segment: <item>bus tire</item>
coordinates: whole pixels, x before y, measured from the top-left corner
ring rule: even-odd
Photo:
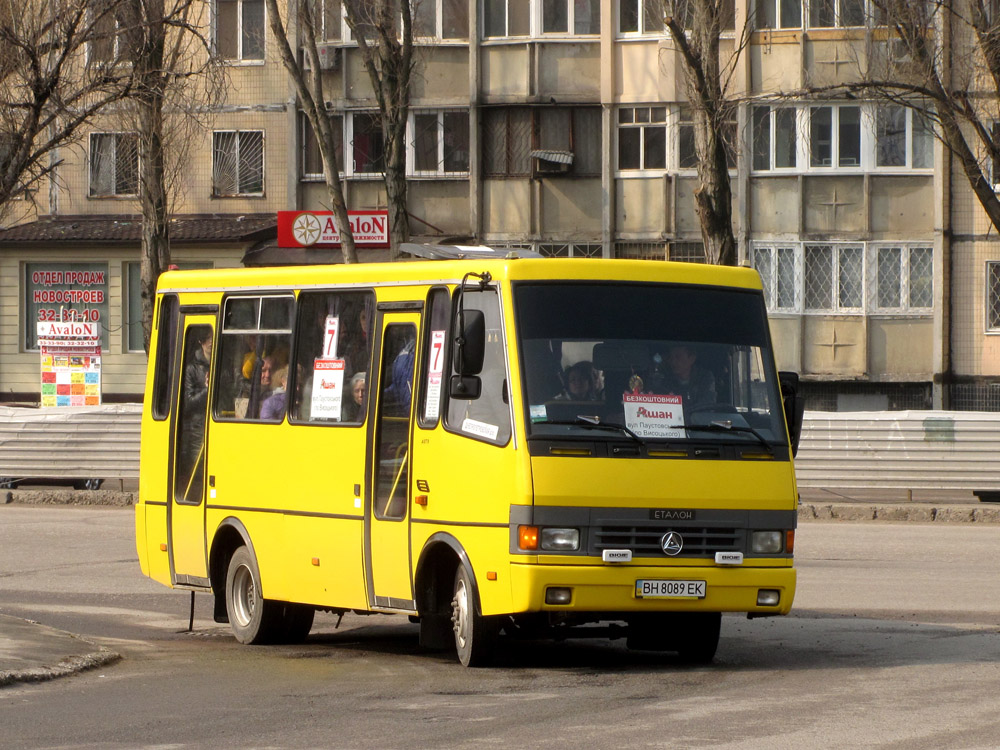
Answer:
[[[240,546],[233,554],[229,563],[226,579],[226,604],[230,625],[237,640],[243,644],[256,645],[273,642],[280,635],[284,620],[281,604],[261,597],[260,577],[258,567],[254,556],[246,546]]]
[[[712,662],[716,653],[720,639],[721,623],[721,613],[715,612],[693,612],[680,615],[682,625],[677,629],[680,636],[677,646],[678,657],[683,662],[689,664],[708,664]]]
[[[304,642],[310,631],[314,620],[315,608],[305,605],[288,603],[284,606],[282,642],[290,644],[298,644]]]
[[[466,667],[476,667],[487,666],[492,662],[499,633],[499,619],[495,617],[486,617],[478,613],[475,591],[470,574],[464,565],[459,565],[455,577],[452,604],[452,623],[457,655],[461,664]]]

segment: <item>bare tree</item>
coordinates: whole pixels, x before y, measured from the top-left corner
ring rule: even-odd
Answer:
[[[87,58],[88,49],[103,42],[106,20],[113,15],[120,0],[109,0],[101,5],[88,0],[30,0],[26,3],[0,0],[0,215],[9,208],[11,199],[30,197],[59,166],[58,149],[74,141],[81,125],[130,93],[132,80],[129,72]]]
[[[322,161],[329,202],[340,233],[342,255],[344,263],[355,263],[358,259],[354,240],[350,225],[340,176],[341,168],[337,154],[337,134],[326,110],[326,88],[317,45],[316,8],[317,0],[288,0],[289,19],[294,14],[299,34],[298,44],[303,47],[304,61],[294,52],[292,42],[278,9],[277,0],[265,0],[270,28],[277,42],[280,56],[296,90],[299,105],[302,109],[315,136]]]
[[[405,140],[410,98],[410,86],[414,62],[412,39],[412,0],[344,0],[345,15],[353,36],[357,41],[363,62],[370,78],[380,113],[384,148],[384,180],[390,223],[390,244],[393,259],[399,257],[401,244],[410,240],[407,207],[406,148]]]
[[[907,107],[926,121],[938,124],[935,133],[962,171],[976,197],[994,227],[1000,230],[1000,202],[994,189],[994,180],[1000,180],[1000,49],[1000,13],[996,4],[988,0],[872,0],[874,15],[864,59],[858,59],[858,75],[854,81],[823,87],[813,87],[794,95],[843,95]],[[886,33],[875,33],[885,27]]]
[[[723,30],[734,28],[734,3],[723,0],[662,0],[665,25],[680,56],[684,73],[688,102],[692,110],[698,181],[694,194],[696,211],[699,218],[707,262],[715,264],[734,265],[738,262],[737,245],[733,230],[732,190],[729,172],[731,154],[735,153],[735,143],[729,142],[735,138],[734,117],[736,102],[730,98],[729,86],[737,63],[748,41],[748,29],[737,35],[732,52],[722,61],[720,39]]]
[[[143,337],[147,352],[150,338],[157,279],[170,265],[170,217],[173,202],[178,198],[180,177],[187,164],[188,151],[195,131],[201,128],[205,111],[211,110],[224,92],[225,80],[222,67],[212,64],[208,24],[201,21],[203,5],[195,0],[117,0],[115,11],[106,24],[107,37],[114,41],[104,51],[105,55],[131,74],[131,90],[128,98],[115,107],[114,115],[122,121],[123,128],[136,134],[138,155],[138,198],[142,216],[141,261],[141,290]]]

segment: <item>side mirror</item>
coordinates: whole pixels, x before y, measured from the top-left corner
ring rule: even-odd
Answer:
[[[481,378],[474,375],[467,376],[457,375],[453,375],[450,381],[449,392],[449,397],[457,399],[474,400],[479,398],[481,394]]]
[[[455,372],[462,376],[471,376],[478,375],[483,370],[485,351],[485,316],[482,311],[473,309],[467,310],[459,309],[456,318],[456,327],[454,365]]]
[[[797,454],[802,428],[805,406],[805,400],[798,394],[799,376],[797,372],[783,371],[778,374],[786,423],[791,443],[793,457]]]

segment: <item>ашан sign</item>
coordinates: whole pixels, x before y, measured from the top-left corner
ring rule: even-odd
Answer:
[[[314,211],[278,211],[278,245],[285,248],[340,247],[340,234],[332,212]],[[388,214],[387,210],[373,210],[371,211],[348,211],[349,221],[356,245],[363,247],[389,247]]]

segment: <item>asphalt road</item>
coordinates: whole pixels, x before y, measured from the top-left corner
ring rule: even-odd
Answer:
[[[621,641],[504,644],[495,670],[465,670],[448,656],[423,652],[416,645],[416,628],[400,617],[346,617],[338,630],[333,617],[321,615],[306,645],[292,647],[244,648],[210,618],[210,598],[198,597],[194,632],[186,633],[188,594],[168,590],[141,577],[135,560],[130,509],[0,506],[0,612],[83,634],[124,654],[118,664],[49,683],[0,689],[0,746],[7,748],[338,748],[627,747],[826,748],[830,747],[993,748],[1000,742],[1000,529],[994,526],[857,523],[806,523],[799,527],[796,550],[801,580],[792,617],[752,621],[727,615],[717,660],[711,667],[685,668],[671,656],[627,651]]]

